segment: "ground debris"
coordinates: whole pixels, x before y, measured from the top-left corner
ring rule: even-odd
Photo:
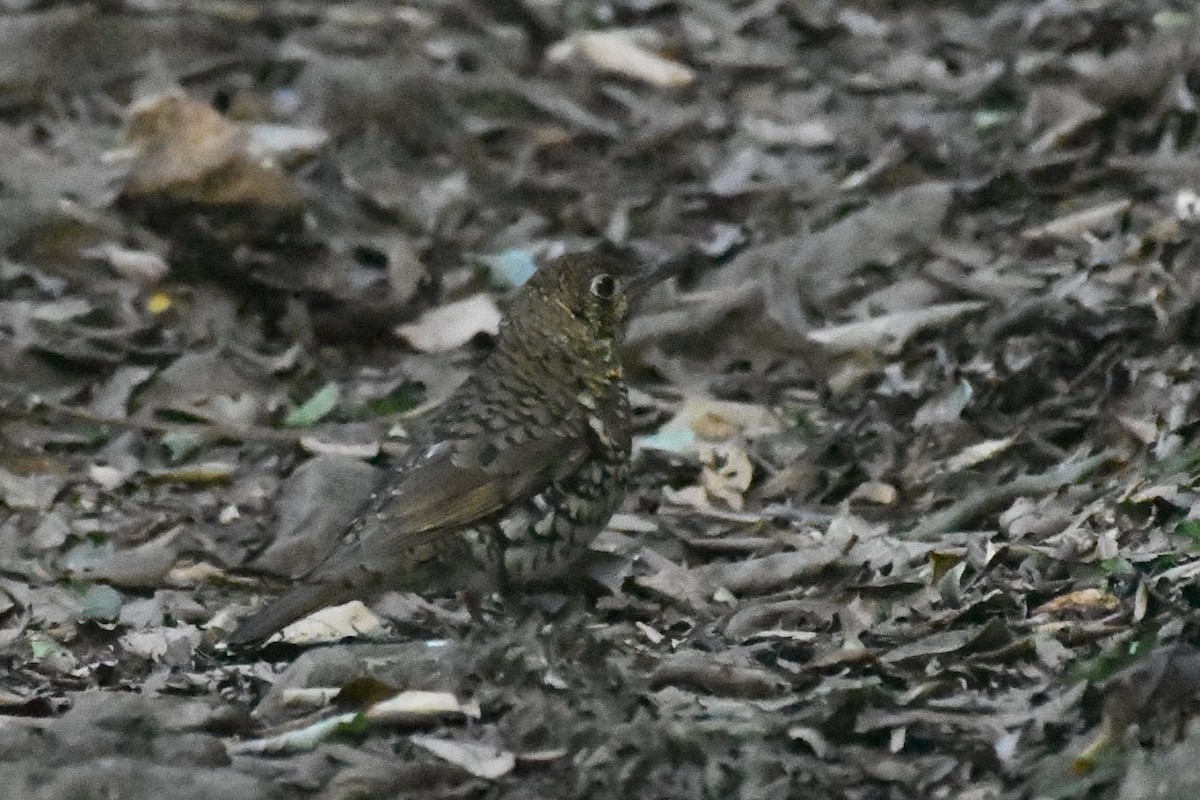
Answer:
[[[1200,174],[1196,152],[1195,11],[1175,2],[916,4],[658,2],[186,3],[152,1],[79,5],[15,2],[0,20],[0,720],[0,797],[546,797],[1115,798],[1192,795],[1199,570]],[[423,412],[444,399],[491,347],[510,292],[551,257],[598,246],[680,271],[638,300],[623,349],[637,443],[630,497],[581,563],[576,582],[519,597],[397,592],[310,618],[307,632],[338,641],[314,646],[291,634],[252,651],[223,643],[237,619],[319,563],[421,430]]]

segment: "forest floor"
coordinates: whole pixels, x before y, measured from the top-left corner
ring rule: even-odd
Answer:
[[[1160,1],[1017,2],[432,0],[404,2],[3,2],[0,10],[0,798],[853,798],[1178,798],[1200,796],[1193,711],[1200,686],[1200,495],[1195,487],[1200,434],[1200,20],[1193,5]],[[685,258],[688,267],[640,305],[624,346],[637,420],[634,491],[579,568],[579,588],[470,616],[456,596],[396,594],[336,609],[261,648],[230,650],[222,641],[238,617],[277,593],[327,552],[404,446],[410,419],[446,396],[486,353],[509,288],[554,255],[605,243],[649,265]]]

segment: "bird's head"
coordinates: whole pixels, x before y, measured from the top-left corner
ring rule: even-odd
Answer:
[[[509,310],[510,319],[527,314],[568,331],[573,330],[597,340],[619,340],[629,313],[629,283],[634,274],[632,268],[617,258],[600,254],[589,253],[566,255],[536,272],[514,297]]]

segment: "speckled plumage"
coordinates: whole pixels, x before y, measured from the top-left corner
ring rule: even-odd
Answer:
[[[620,265],[597,255],[566,256],[539,272],[514,295],[493,352],[474,374],[428,418],[424,432],[333,554],[293,589],[244,621],[229,639],[234,645],[262,639],[294,620],[323,606],[369,597],[385,589],[480,592],[561,580],[620,505],[627,487],[631,441],[627,392],[617,351],[628,310]]]

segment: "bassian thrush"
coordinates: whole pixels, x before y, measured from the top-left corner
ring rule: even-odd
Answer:
[[[430,415],[420,436],[333,553],[295,587],[242,622],[228,640],[235,645],[261,640],[293,621],[320,608],[357,599],[367,600],[385,590],[486,592],[562,580],[622,502],[628,482],[631,442],[629,402],[618,350],[628,312],[631,291],[658,278],[653,272],[636,276],[620,261],[596,254],[568,255],[538,272],[514,294],[494,348],[480,368]]]

